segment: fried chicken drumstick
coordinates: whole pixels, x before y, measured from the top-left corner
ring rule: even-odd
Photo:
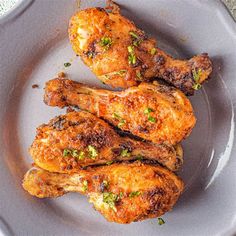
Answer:
[[[174,59],[156,46],[156,41],[147,37],[144,32],[137,28],[134,23],[124,17],[118,12],[107,12],[102,8],[90,8],[78,12],[71,18],[69,26],[69,37],[73,49],[90,68],[101,81],[113,87],[127,88],[138,84],[142,81],[147,81],[154,77],[158,77],[164,80],[178,88],[188,95],[192,95],[195,89],[199,89],[201,85],[209,76],[212,70],[212,65],[207,53],[195,56],[188,60],[182,60]]]
[[[108,162],[117,161],[130,160],[142,158],[157,161],[161,164],[174,171],[178,169],[182,163],[182,149],[180,145],[174,148],[173,146],[164,144],[155,144],[148,142],[143,142],[132,139],[128,137],[121,137],[105,122],[90,113],[82,111],[78,112],[74,111],[57,117],[53,119],[47,124],[41,125],[37,130],[37,134],[35,139],[29,150],[31,155],[37,166],[46,170],[54,172],[68,173],[75,172],[86,166],[98,164],[104,164]]]
[[[26,174],[23,181],[23,188],[31,194],[40,198],[49,197],[57,197],[70,192],[77,192],[89,196],[89,201],[94,205],[95,209],[101,213],[108,221],[125,224],[150,218],[157,217],[172,209],[179,197],[184,187],[183,181],[173,173],[162,167],[144,164],[138,161],[133,163],[114,164],[107,166],[89,168],[86,170],[81,170],[77,173],[69,174],[52,173],[41,169],[30,169]]]
[[[62,107],[69,105],[76,106],[106,120],[113,125],[118,126],[121,130],[128,131],[137,136],[155,143],[167,143],[172,145],[176,144],[189,135],[196,121],[191,104],[187,97],[180,91],[172,87],[160,84],[156,82],[155,85],[150,83],[141,83],[139,86],[130,88],[120,92],[94,88],[66,79],[55,79],[46,83],[44,100],[47,105]]]

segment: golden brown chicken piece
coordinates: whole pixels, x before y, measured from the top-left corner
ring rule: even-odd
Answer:
[[[91,8],[77,12],[71,19],[69,25],[69,36],[73,49],[90,68],[101,81],[111,86],[125,88],[137,85],[141,81],[147,81],[154,77],[158,77],[163,79],[169,83],[182,90],[185,94],[190,95],[194,94],[194,89],[199,89],[201,85],[209,76],[212,70],[212,65],[207,53],[195,56],[188,60],[182,60],[174,59],[156,46],[156,41],[147,37],[144,32],[139,29],[130,21],[121,15],[117,11],[109,13],[101,8]]]
[[[125,224],[150,218],[157,217],[172,209],[183,190],[184,186],[183,181],[173,173],[162,167],[158,166],[154,166],[137,162],[130,164],[131,163],[114,164],[107,166],[89,168],[86,170],[82,170],[77,173],[67,174],[52,173],[41,169],[32,169],[27,172],[24,178],[23,183],[23,188],[31,194],[40,198],[49,197],[57,197],[69,192],[79,192],[88,196],[90,202],[94,205],[95,209],[101,213],[108,221]]]
[[[137,136],[155,143],[168,143],[174,145],[178,143],[184,138],[188,136],[194,126],[196,121],[190,101],[187,98],[182,92],[172,87],[160,84],[142,83],[139,86],[130,88],[122,92],[97,89],[66,79],[55,79],[46,83],[44,100],[47,105],[63,107],[69,105],[75,106],[88,111],[104,119],[123,130],[128,131]]]
[[[180,145],[175,148],[172,146],[164,144],[155,144],[148,142],[143,142],[132,139],[128,137],[121,137],[104,121],[87,112],[78,112],[74,111],[57,117],[53,119],[47,124],[41,125],[37,130],[37,134],[35,139],[29,150],[33,159],[38,166],[49,171],[67,173],[75,172],[84,167],[91,165],[109,163],[113,161],[118,161],[138,159],[140,158],[154,160],[174,171],[178,169],[182,163],[182,149]]]

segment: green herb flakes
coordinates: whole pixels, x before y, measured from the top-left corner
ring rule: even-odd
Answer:
[[[122,127],[126,122],[124,122],[126,121],[122,119],[118,124],[118,128]]]
[[[78,156],[76,157],[80,160],[83,160],[85,157],[85,153],[82,151],[80,151]]]
[[[134,54],[130,54],[128,57],[128,61],[130,65],[131,64],[135,65],[137,60],[136,61],[136,56]]]
[[[104,192],[103,195],[103,202],[109,205],[109,207],[115,211],[116,212],[117,210],[115,206],[116,202],[119,200],[119,196],[116,194],[109,192]]]
[[[144,114],[149,114],[154,111],[152,108],[147,108],[144,110]]]
[[[87,191],[88,187],[88,181],[86,180],[83,181],[82,191],[85,192]]]
[[[201,68],[200,70],[199,68],[197,72],[195,68],[192,72],[193,72],[193,77],[195,82],[198,83],[200,78],[201,72]]]
[[[111,78],[111,77],[115,75],[124,76],[126,74],[127,70],[122,69],[122,70],[111,72],[107,74],[103,75],[103,78],[104,76],[106,80]]]
[[[120,117],[117,113],[113,113],[112,116],[112,118],[120,119]]]
[[[128,46],[127,48],[129,53],[132,54],[130,53],[134,53],[134,47],[132,46]]]
[[[131,31],[128,33],[134,38],[139,39],[139,36],[135,33]]]
[[[161,225],[165,224],[165,222],[162,218],[158,218],[157,220],[159,225]]]
[[[110,161],[106,162],[106,165],[110,165],[114,162],[113,161]]]
[[[67,62],[68,63],[64,63],[64,67],[70,67],[71,65],[71,63]]]
[[[144,111],[144,115],[145,113],[148,117],[148,121],[153,122],[151,123],[156,123],[156,118],[152,117],[150,113],[155,111],[151,108],[146,108]]]
[[[156,48],[152,48],[150,51],[151,56],[152,55],[155,55],[157,51],[157,49]]]
[[[120,70],[112,73],[116,74],[114,75],[118,75],[122,76],[128,71],[126,70]]]
[[[74,149],[64,149],[63,152],[63,156],[67,156],[70,155],[75,158],[81,160],[85,158],[85,153],[82,151],[79,152],[78,150]]]
[[[140,195],[142,193],[139,191],[134,191],[130,193],[129,196],[131,198],[135,197]]]
[[[199,90],[201,88],[201,84],[199,83],[201,74],[202,71],[200,70],[202,69],[198,69],[197,72],[195,68],[192,72],[194,81],[195,82],[193,86],[191,87],[195,90]]]
[[[143,79],[140,71],[136,71],[136,75],[139,81],[140,80],[141,81]]]
[[[112,44],[112,39],[109,37],[102,37],[100,41],[100,45],[105,48],[105,50],[109,49],[109,48]]]
[[[71,150],[71,155],[76,158],[78,158],[79,155],[78,150],[74,149],[75,150]]]
[[[195,84],[191,87],[195,90],[199,90],[201,88],[201,84],[197,83],[198,84]]]
[[[95,147],[91,145],[88,146],[89,155],[91,159],[96,159],[96,158],[98,155],[98,153]]]
[[[143,40],[142,40],[138,34],[132,31],[130,31],[129,34],[131,35],[132,39],[132,44],[137,47],[138,47]]]
[[[136,158],[136,160],[142,161],[144,157],[141,155],[137,155]]]
[[[129,157],[131,154],[128,149],[123,149],[121,152],[121,156],[124,157]]]
[[[129,55],[128,56],[128,60],[129,64],[135,65],[137,61],[137,59],[134,52],[134,47],[132,46],[128,46],[127,48]]]
[[[156,123],[156,118],[155,118],[151,116],[149,116],[148,119],[148,121],[153,122],[151,123]]]
[[[66,156],[71,155],[71,150],[69,149],[64,149],[63,152],[63,156]]]
[[[112,116],[112,118],[117,119],[119,122],[117,126],[120,128],[121,127],[126,123],[126,119],[125,121],[121,116],[116,113],[113,113]]]

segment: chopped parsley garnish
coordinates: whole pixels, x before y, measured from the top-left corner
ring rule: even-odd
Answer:
[[[123,70],[115,71],[104,75],[102,76],[106,78],[104,79],[111,79],[109,78],[115,75],[117,75],[122,76],[126,74],[127,70],[121,69]]]
[[[148,121],[153,122],[151,123],[156,123],[156,118],[155,118],[151,116],[149,116],[148,119]]]
[[[85,157],[85,153],[82,151],[78,152],[78,150],[74,149],[64,149],[63,152],[63,156],[66,156],[71,155],[71,156],[80,160],[84,159]]]
[[[115,118],[120,119],[120,117],[117,113],[113,113],[112,116],[112,118]]]
[[[118,126],[119,128],[125,124],[126,123],[125,120],[122,119],[118,124]]]
[[[81,160],[85,158],[85,153],[82,151],[80,151],[79,155],[76,157],[80,160]]]
[[[79,155],[78,150],[74,149],[75,150],[71,150],[71,154],[72,156],[77,158]]]
[[[71,66],[71,63],[67,62],[68,63],[64,63],[64,67],[68,67]]]
[[[128,71],[126,70],[122,69],[124,70],[118,70],[120,71],[113,72],[113,74],[122,76],[123,75]]]
[[[134,53],[134,47],[132,46],[128,46],[127,48],[129,53]]]
[[[136,158],[136,160],[140,160],[139,161],[143,160],[144,157],[141,155],[137,155]]]
[[[106,49],[107,50],[112,44],[112,39],[109,37],[102,37],[100,41],[100,45]]]
[[[115,203],[119,200],[119,196],[116,194],[109,192],[104,192],[103,195],[103,202],[109,205],[109,207],[115,211],[116,212],[117,210],[115,206]]]
[[[132,38],[132,42],[134,46],[138,47],[141,42],[143,41],[138,34],[132,31],[130,31],[129,34],[130,34]]]
[[[83,181],[82,191],[85,192],[87,191],[88,187],[88,181],[86,180]]]
[[[110,161],[106,162],[106,165],[110,165],[114,162],[113,161]]]
[[[113,113],[112,116],[112,118],[114,118],[118,120],[119,120],[118,126],[119,128],[125,124],[126,122],[121,116],[116,113]]]
[[[194,84],[192,87],[194,90],[199,90],[201,88],[201,84],[199,83],[201,74],[201,69],[198,69],[197,72],[195,68],[193,71],[192,69],[193,78],[195,83]]]
[[[131,154],[128,149],[123,149],[121,152],[121,156],[124,157],[129,157]]]
[[[194,81],[198,83],[200,78],[201,72],[201,68],[200,70],[199,68],[197,72],[196,69],[193,69],[192,73],[193,71],[193,75]]]
[[[148,115],[148,121],[153,122],[151,123],[156,123],[156,118],[152,117],[150,113],[155,111],[151,108],[147,108],[144,110],[144,114]]]
[[[120,200],[123,196],[123,192],[120,192],[119,195]]]
[[[195,90],[197,90],[201,89],[201,84],[197,83],[198,84],[195,84],[191,87]]]
[[[66,156],[71,155],[71,150],[69,149],[64,149],[63,152],[63,156]]]
[[[152,108],[147,108],[144,110],[144,114],[149,114],[154,111]]]
[[[140,71],[136,71],[136,75],[139,80],[142,80],[143,79]]]
[[[137,61],[137,59],[134,52],[134,47],[133,46],[129,46],[127,47],[129,55],[128,56],[128,60],[129,64],[135,65]]]
[[[137,47],[139,46],[140,42],[136,40],[134,42],[133,40],[133,45]]]
[[[133,37],[137,39],[139,39],[139,36],[135,33],[131,31],[128,33]]]
[[[95,147],[91,145],[88,146],[89,155],[91,159],[96,159],[96,158],[98,155],[98,153]]]
[[[152,48],[150,52],[151,55],[155,55],[157,51],[157,49],[156,48]]]
[[[161,218],[156,219],[158,220],[158,224],[161,225],[165,224],[165,221]]]
[[[140,191],[134,191],[130,193],[129,196],[131,198],[138,196],[141,194]]]

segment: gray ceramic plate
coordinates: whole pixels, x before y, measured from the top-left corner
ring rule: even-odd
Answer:
[[[64,69],[63,62],[72,62],[72,66],[65,70],[72,79],[91,84],[101,86],[101,84],[83,63],[74,55],[68,41],[67,28],[69,18],[77,10],[77,0],[26,0],[20,2],[9,14],[0,18],[0,147],[1,151],[0,156],[1,163],[0,168],[0,235],[41,235],[189,235],[233,235],[236,231],[236,147],[234,139],[236,88],[236,24],[220,1],[156,0],[117,1],[122,4],[122,12],[147,32],[158,39],[159,46],[175,56],[183,58],[202,52],[208,52],[213,60],[214,70],[211,80],[191,100],[195,110],[198,121],[190,137],[184,142],[185,160],[184,166],[180,173],[186,184],[186,190],[174,210],[163,217],[166,223],[163,227],[158,225],[156,219],[128,225],[120,225],[106,222],[100,214],[94,211],[86,199],[78,194],[69,194],[61,198],[50,200],[42,200],[29,196],[21,187],[22,176],[32,162],[27,150],[34,137],[36,127],[64,111],[44,105],[43,100],[43,89],[45,81],[51,79],[60,71]],[[82,1],[81,7],[96,6],[105,6],[103,1]],[[39,89],[32,89],[32,84],[39,84]]]

